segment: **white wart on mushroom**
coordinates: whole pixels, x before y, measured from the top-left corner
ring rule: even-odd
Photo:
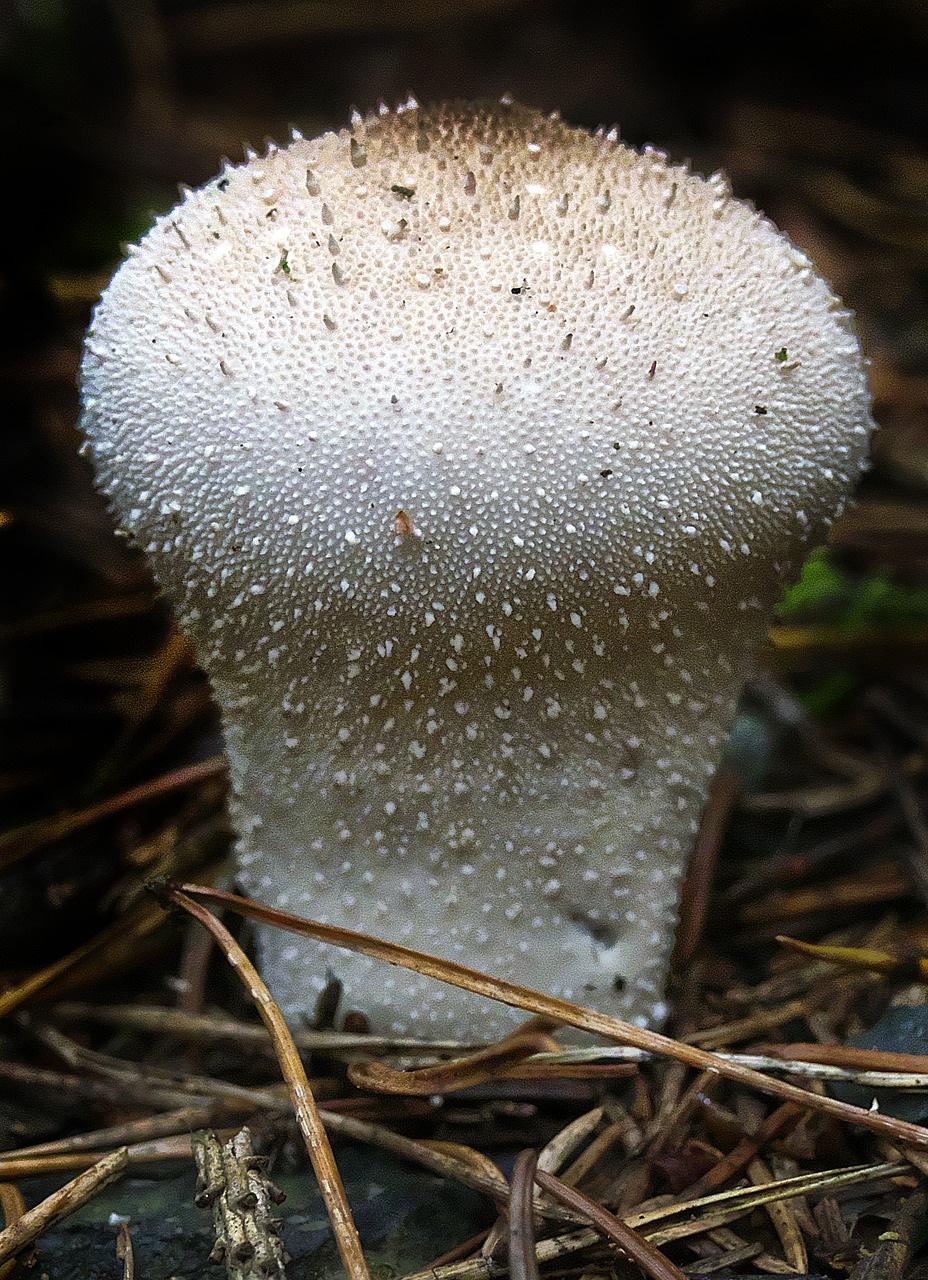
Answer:
[[[96,315],[84,358],[85,424],[102,484],[174,602],[221,702],[233,775],[241,883],[255,898],[319,919],[368,931],[642,1021],[659,1021],[680,876],[746,673],[753,664],[782,581],[841,508],[862,466],[871,421],[860,350],[848,315],[800,252],[715,176],[703,181],[651,149],[638,154],[603,132],[592,135],[507,102],[420,110],[414,103],[229,168],[159,221],[115,276]],[[508,1030],[520,1015],[458,991],[284,934],[261,932],[263,972],[288,1015],[310,1008],[330,966],[345,983],[346,1001],[386,1029],[486,1036]]]

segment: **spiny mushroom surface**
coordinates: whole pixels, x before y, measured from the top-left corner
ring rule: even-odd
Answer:
[[[849,316],[801,252],[715,176],[705,181],[650,149],[640,155],[604,133],[593,135],[508,103],[400,108],[229,168],[160,219],[116,274],[99,306],[85,350],[83,421],[102,486],[173,600],[221,703],[232,771],[241,883],[262,902],[383,936],[636,1020],[659,1022],[680,877],[745,677],[761,644],[782,580],[840,510],[860,472],[871,424],[862,358]],[[264,975],[289,1016],[311,1008],[329,966],[345,984],[346,1001],[384,1029],[484,1037],[509,1030],[520,1014],[416,976],[265,929],[259,939]]]

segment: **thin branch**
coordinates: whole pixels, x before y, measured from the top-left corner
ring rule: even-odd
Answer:
[[[0,865],[8,867],[28,856],[38,848],[58,840],[132,807],[187,788],[204,781],[224,777],[228,767],[225,756],[217,756],[198,763],[179,768],[78,810],[67,810],[0,834]]]
[[[211,1122],[218,1108],[212,1101],[148,1116],[122,1124],[1,1153],[1,1160],[40,1156],[48,1156],[104,1149],[115,1144],[126,1145],[168,1136],[187,1134],[194,1128],[200,1128]]]
[[[619,1246],[653,1280],[685,1280],[683,1272],[646,1238],[623,1221],[584,1194],[562,1182],[559,1178],[540,1170],[534,1175],[538,1185],[556,1200],[589,1219],[597,1229],[611,1241]]]
[[[128,1151],[123,1147],[104,1158],[30,1210],[0,1233],[0,1262],[4,1262],[37,1238],[44,1231],[86,1203],[103,1188],[118,1177],[128,1166]]]
[[[57,1021],[84,1023],[88,1020],[121,1029],[130,1028],[161,1035],[168,1035],[206,1044],[224,1040],[232,1040],[242,1044],[272,1045],[271,1036],[262,1024],[243,1021],[222,1013],[194,1014],[179,1009],[159,1006],[95,1004],[74,1001],[55,1004],[49,1015]],[[364,1034],[352,1032],[300,1028],[292,1032],[293,1039],[298,1048],[310,1051],[336,1051],[340,1050],[394,1053],[405,1051],[421,1055],[450,1052],[461,1053],[475,1046],[460,1040],[425,1040],[409,1037]]]
[[[537,1033],[511,1035],[501,1042],[466,1057],[411,1071],[397,1071],[380,1062],[367,1060],[353,1064],[348,1069],[349,1078],[355,1086],[377,1092],[407,1096],[431,1096],[460,1090],[500,1076],[524,1078],[524,1072],[518,1069],[529,1056],[540,1048],[547,1050],[551,1043],[550,1035]]]
[[[251,962],[219,919],[181,890],[168,887],[164,893],[167,900],[185,910],[209,930],[248,992],[271,1035],[299,1125],[332,1225],[339,1252],[351,1280],[371,1280],[339,1172],[302,1063],[283,1016]]]
[[[533,1181],[537,1176],[537,1153],[530,1148],[522,1151],[516,1159],[511,1178],[508,1229],[509,1270],[513,1280],[539,1280],[534,1224]]]

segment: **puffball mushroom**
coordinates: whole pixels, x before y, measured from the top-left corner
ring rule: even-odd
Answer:
[[[705,181],[651,149],[640,152],[506,101],[420,110],[415,102],[230,167],[159,220],[116,273],[96,313],[83,360],[84,425],[102,487],[174,602],[222,707],[239,836],[238,875],[251,896],[283,909],[379,935],[641,1022],[659,1022],[679,881],[744,679],[754,661],[783,580],[843,506],[863,465],[871,422],[862,358],[850,317],[803,254],[716,175]],[[347,1002],[385,1030],[483,1038],[510,1030],[520,1013],[403,971],[263,928],[258,939],[264,977],[288,1017],[311,1008],[330,967],[344,984]]]

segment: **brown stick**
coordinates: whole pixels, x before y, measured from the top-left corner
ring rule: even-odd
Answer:
[[[798,1043],[788,1044],[772,1043],[759,1046],[758,1052],[772,1057],[840,1067],[865,1071],[928,1074],[928,1055],[901,1053],[843,1045],[835,1045],[812,1043]]]
[[[205,780],[221,778],[227,770],[227,762],[224,756],[217,756],[195,764],[182,767],[79,810],[67,810],[0,834],[0,866],[9,867],[44,845],[64,838],[101,820],[146,802],[187,788]]]
[[[0,1182],[0,1210],[3,1214],[4,1224],[7,1227],[19,1221],[27,1211],[24,1199],[18,1187],[6,1182]],[[0,1265],[0,1280],[5,1280],[16,1272],[20,1265],[20,1260],[11,1258]]]
[[[328,1212],[339,1251],[349,1276],[354,1280],[370,1280],[369,1272],[338,1169],[302,1063],[282,1014],[248,958],[222,923],[210,912],[180,889],[168,888],[165,893],[170,901],[185,910],[209,930],[248,992],[269,1032],[288,1088],[296,1117]]]
[[[85,1151],[102,1150],[115,1144],[126,1145],[158,1138],[187,1134],[193,1128],[201,1128],[210,1122],[218,1108],[213,1101],[160,1113],[136,1120],[86,1133],[3,1152],[0,1156],[0,1165],[10,1159],[75,1153]]]
[[[701,940],[708,911],[710,890],[723,836],[740,790],[740,781],[735,771],[722,765],[712,785],[709,801],[702,817],[680,896],[680,919],[677,930],[673,956],[673,965],[682,967],[691,960]]]
[[[509,1269],[511,1280],[539,1280],[534,1223],[533,1182],[537,1172],[538,1154],[530,1148],[522,1151],[516,1159],[510,1182],[510,1192],[508,1226]]]
[[[408,1096],[430,1096],[462,1089],[503,1074],[503,1069],[518,1063],[533,1053],[549,1051],[552,1043],[548,1035],[535,1032],[513,1036],[464,1058],[459,1058],[433,1066],[406,1071],[395,1070],[377,1061],[363,1061],[350,1065],[348,1072],[349,1078],[355,1086],[373,1091]]]
[[[617,1245],[653,1280],[685,1280],[684,1273],[674,1264],[652,1243],[626,1223],[585,1195],[554,1176],[543,1171],[536,1171],[535,1179],[539,1186],[551,1196],[574,1211],[587,1217],[600,1232]]]
[[[4,1262],[34,1240],[45,1230],[87,1202],[99,1191],[119,1176],[128,1165],[128,1150],[124,1147],[108,1155],[29,1211],[0,1233],[0,1262]]]
[[[802,1113],[798,1106],[789,1102],[783,1104],[768,1116],[753,1134],[741,1138],[734,1148],[693,1185],[687,1189],[687,1196],[701,1196],[717,1189],[736,1175],[749,1164],[769,1141],[786,1127],[794,1123]]]

